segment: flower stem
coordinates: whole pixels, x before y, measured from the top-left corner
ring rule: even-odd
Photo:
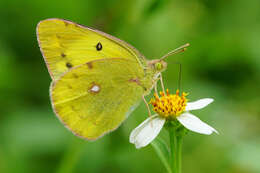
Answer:
[[[177,136],[177,140],[176,151],[176,169],[179,171],[176,173],[180,173],[183,171],[181,171],[182,155],[182,147],[183,137],[184,136],[181,135]]]
[[[169,131],[170,143],[170,160],[171,168],[173,173],[181,173],[181,166],[182,152],[182,148],[183,134],[179,131],[173,126],[170,126],[168,130]]]
[[[175,133],[175,129],[172,127],[169,128],[170,145],[170,163],[172,170],[173,173],[177,173],[176,170],[176,152],[175,154],[176,150],[176,145],[177,139]]]
[[[56,173],[70,173],[74,172],[74,170],[75,166],[79,159],[81,155],[83,147],[84,147],[84,141],[80,140],[82,139],[76,139],[78,138],[74,137],[68,147],[67,151],[65,152],[63,157],[56,171]]]

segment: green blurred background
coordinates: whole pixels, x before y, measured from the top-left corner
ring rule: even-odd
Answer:
[[[149,59],[158,58],[169,51],[187,42],[192,44],[185,53],[168,58],[168,70],[164,72],[164,79],[167,88],[174,92],[178,86],[178,67],[174,62],[181,62],[183,67],[182,78],[182,89],[191,94],[187,97],[191,100],[208,97],[213,97],[216,101],[205,109],[193,112],[204,121],[216,128],[221,134],[206,136],[190,132],[184,139],[183,154],[183,173],[191,173],[260,173],[260,45],[260,0],[232,0],[228,1],[222,0],[217,1],[203,0],[124,0],[96,1],[92,0],[66,1],[0,0],[0,137],[0,173],[21,173],[48,172],[65,173],[74,172],[78,173],[95,172],[167,172],[151,146],[138,150],[128,142],[129,132],[148,116],[143,102],[118,130],[94,142],[87,142],[72,135],[58,120],[52,111],[49,96],[49,85],[51,81],[38,46],[35,32],[37,23],[41,20],[48,18],[63,18],[104,31],[128,42],[137,48]],[[160,135],[167,135],[163,130]]]

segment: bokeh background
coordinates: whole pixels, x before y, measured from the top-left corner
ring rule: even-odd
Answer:
[[[116,172],[167,172],[151,146],[138,150],[128,142],[130,132],[148,116],[143,102],[118,130],[94,142],[87,142],[72,135],[58,120],[52,111],[49,96],[49,85],[51,81],[38,46],[35,32],[37,23],[41,20],[54,17],[68,19],[87,26],[93,27],[113,35],[130,43],[143,53],[148,59],[157,58],[189,41],[191,45],[186,52],[167,59],[169,69],[164,72],[165,85],[173,92],[178,88],[178,66],[175,62],[181,62],[183,66],[181,88],[190,94],[188,99],[193,100],[208,97],[214,98],[215,102],[203,110],[194,111],[201,119],[216,128],[221,134],[206,136],[190,132],[184,139],[183,154],[183,173],[260,173],[260,21],[260,0],[232,0],[228,1],[192,0],[183,1],[179,0],[120,0],[98,1],[92,0],[58,1],[48,0],[42,1],[0,0],[0,156],[0,173],[16,173],[53,172],[57,173]],[[166,131],[162,131],[160,135],[165,135]]]

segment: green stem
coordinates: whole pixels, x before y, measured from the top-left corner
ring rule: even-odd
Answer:
[[[168,130],[169,131],[170,143],[170,162],[171,168],[173,173],[181,173],[181,167],[182,153],[182,149],[183,133],[177,130],[174,126],[170,126]]]
[[[172,170],[173,173],[177,173],[176,170],[176,157],[175,159],[176,155],[176,144],[177,140],[174,127],[169,127],[169,131],[170,143],[170,163]]]
[[[176,173],[180,173],[183,171],[181,171],[182,155],[182,148],[183,136],[180,134],[177,138],[176,154],[176,169],[179,171]]]
[[[82,150],[84,146],[84,141],[80,140],[82,139],[77,139],[78,138],[74,137],[75,139],[72,139],[71,145],[70,143],[66,152],[65,152],[63,157],[56,171],[56,173],[71,173],[75,171],[73,170],[75,167],[75,166],[81,155]]]

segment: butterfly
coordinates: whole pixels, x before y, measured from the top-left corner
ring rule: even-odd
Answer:
[[[95,140],[116,129],[128,116],[135,108],[142,99],[144,100],[150,113],[149,107],[144,96],[148,95],[155,86],[158,80],[162,78],[160,73],[166,69],[167,64],[164,60],[166,57],[184,50],[188,44],[176,49],[159,59],[151,60],[147,60],[139,51],[129,44],[117,38],[103,32],[87,27],[83,26],[67,20],[53,18],[40,21],[37,26],[37,37],[40,49],[43,56],[52,80],[50,88],[50,96],[54,112],[62,123],[77,136],[89,140]]]

